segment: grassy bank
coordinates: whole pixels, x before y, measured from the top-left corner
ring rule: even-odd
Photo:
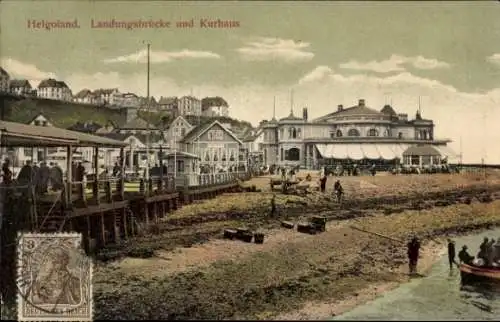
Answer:
[[[401,281],[406,277],[396,269],[405,262],[405,246],[400,244],[368,235],[349,228],[351,224],[400,239],[406,239],[414,232],[426,241],[451,233],[463,233],[477,229],[484,229],[500,223],[500,200],[489,203],[464,204],[418,211],[407,211],[397,214],[385,215],[378,212],[369,217],[329,224],[327,232],[314,236],[305,235],[295,232],[278,230],[271,233],[264,245],[245,244],[237,242],[209,242],[197,250],[195,246],[189,250],[165,253],[161,259],[135,263],[135,271],[116,265],[104,265],[97,270],[95,290],[96,319],[207,319],[240,318],[269,318],[281,313],[299,309],[306,301],[339,300],[354,294],[373,283]],[[190,262],[191,266],[180,268],[179,264],[192,254],[203,254],[206,263],[201,267],[195,260]],[[147,274],[151,270],[156,270],[156,274]],[[210,254],[214,255],[214,260],[209,260]]]

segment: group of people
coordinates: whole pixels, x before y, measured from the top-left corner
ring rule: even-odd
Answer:
[[[458,255],[458,259],[463,263],[470,265],[478,265],[488,267],[496,267],[500,266],[500,237],[496,242],[494,238],[488,239],[490,238],[485,237],[483,241],[479,247],[479,251],[476,257],[469,254],[467,245],[464,245]],[[448,240],[448,254],[450,269],[453,267],[453,264],[457,264],[455,260],[455,244],[452,240]],[[475,261],[477,256],[478,261]]]
[[[38,163],[40,164],[33,163],[30,161],[26,161],[26,164],[21,168],[16,180],[20,186],[31,184],[35,187],[35,191],[39,194],[47,193],[49,185],[51,186],[53,190],[61,190],[63,187],[63,172],[57,163],[50,163],[49,165],[44,161]],[[14,182],[13,173],[10,169],[10,160],[6,159],[2,166],[2,173],[3,183],[8,185]]]
[[[326,187],[328,176],[327,177],[326,167],[324,167],[321,171],[319,180],[320,190],[323,194],[326,191]],[[336,196],[339,202],[344,192],[343,188],[340,182],[340,180],[336,180],[333,187],[335,196]]]

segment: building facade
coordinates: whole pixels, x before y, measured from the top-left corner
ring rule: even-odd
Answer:
[[[274,117],[271,121],[262,122],[260,126],[263,132],[261,147],[264,154],[264,162],[269,165],[273,164],[291,166],[300,166],[308,168],[315,168],[321,163],[334,160],[349,160],[357,162],[364,160],[384,160],[388,161],[401,159],[402,153],[410,146],[422,144],[430,144],[443,151],[443,155],[448,156],[452,151],[445,146],[451,141],[446,139],[435,139],[434,134],[434,124],[432,120],[423,119],[418,111],[415,118],[409,121],[407,114],[397,114],[391,106],[387,105],[378,111],[367,106],[364,99],[360,99],[357,105],[347,108],[339,105],[335,111],[314,120],[309,120],[307,108],[304,108],[302,117],[295,116],[292,109],[290,115],[277,121]]]
[[[9,92],[9,88],[10,78],[9,74],[1,67],[0,68],[0,92]]]
[[[229,110],[228,106],[220,105],[222,106],[218,106],[212,105],[214,106],[203,106],[202,110],[202,114],[203,116],[212,117],[222,116],[223,117],[228,117],[229,115]]]
[[[118,89],[117,88],[113,88],[111,89],[98,89],[93,92],[96,98],[99,105],[101,104],[105,105],[112,106],[116,105],[116,98],[120,93]]]
[[[82,104],[90,104],[94,105],[99,104],[100,100],[97,96],[88,89],[83,89],[76,94],[73,99],[74,102]]]
[[[140,105],[139,98],[136,94],[132,93],[118,93],[114,95],[114,103],[116,106],[129,108],[138,108]]]
[[[194,128],[180,141],[183,152],[185,152],[196,155],[200,158],[201,173],[209,173],[231,171],[246,171],[247,167],[247,163],[244,155],[243,142],[236,137],[232,132],[217,121],[200,125]]]
[[[10,81],[10,83],[9,88],[11,93],[17,95],[30,95],[34,92],[33,91],[32,87],[29,81],[24,79],[22,80],[15,80],[15,79]]]
[[[64,81],[58,81],[54,79],[49,78],[49,79],[42,80],[38,86],[37,95],[38,97],[48,99],[67,101],[73,101],[72,93],[70,89]]]
[[[202,115],[201,100],[195,97],[191,96],[184,96],[180,98],[179,97],[177,104],[179,115],[185,116],[186,115],[200,116]]]
[[[180,116],[174,119],[166,129],[164,133],[165,133],[165,140],[168,144],[171,151],[177,150],[178,151],[182,150],[181,140],[195,127],[187,121],[184,117]]]

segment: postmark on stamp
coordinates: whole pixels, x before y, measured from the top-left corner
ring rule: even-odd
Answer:
[[[37,233],[20,233],[19,237],[18,250],[18,274],[17,281],[18,295],[17,308],[19,321],[92,321],[93,313],[92,284],[92,260],[85,255],[81,245],[82,238],[81,234],[73,233],[41,234]]]

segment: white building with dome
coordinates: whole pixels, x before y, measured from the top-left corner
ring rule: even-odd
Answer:
[[[264,163],[268,165],[297,166],[308,168],[316,168],[320,165],[342,162],[369,163],[387,164],[397,162],[402,159],[402,153],[411,146],[424,145],[432,145],[441,152],[443,158],[456,158],[457,156],[446,144],[452,141],[448,139],[439,139],[434,137],[434,129],[435,125],[432,120],[423,119],[418,110],[414,119],[409,120],[407,114],[399,114],[389,105],[384,106],[380,111],[368,107],[364,99],[360,99],[357,105],[346,108],[339,104],[336,111],[313,120],[309,120],[307,108],[303,109],[302,117],[295,116],[292,108],[289,116],[277,120],[274,116],[270,121],[263,121],[260,126],[263,138],[259,146],[264,155]]]

